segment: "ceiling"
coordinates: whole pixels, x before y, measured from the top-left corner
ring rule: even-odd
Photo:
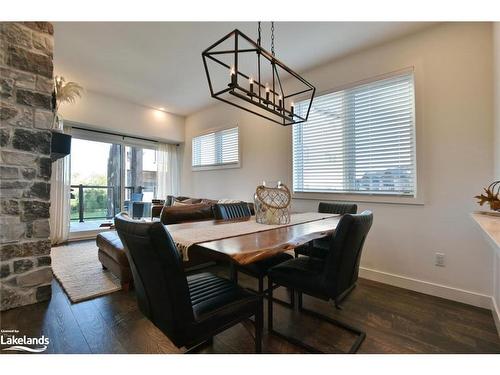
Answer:
[[[54,61],[56,74],[63,75],[66,79],[80,83],[84,88],[149,107],[162,108],[169,112],[181,115],[188,115],[216,101],[210,98],[200,52],[235,28],[256,39],[257,23],[203,22],[55,22],[55,50]],[[328,61],[364,48],[391,40],[427,27],[433,24],[418,22],[276,22],[275,27],[276,56],[297,72],[302,72]],[[270,23],[262,23],[262,46],[269,50],[270,36]]]

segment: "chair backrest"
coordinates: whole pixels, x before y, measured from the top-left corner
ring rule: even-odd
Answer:
[[[318,212],[320,213],[341,214],[339,215],[350,214],[357,214],[357,205],[352,203],[336,202],[320,202],[318,208]]]
[[[215,204],[213,207],[214,216],[216,220],[227,220],[240,218],[251,217],[251,211],[247,202],[241,202],[239,203],[233,203]]]
[[[132,193],[131,195],[131,199],[129,199],[133,202],[137,202],[142,201],[143,197],[143,193]]]
[[[141,311],[176,344],[180,343],[186,328],[194,319],[189,290],[180,255],[170,235],[164,226],[159,222],[148,223],[131,220],[125,212],[115,216],[115,227],[122,242],[132,271],[138,304]]]
[[[371,211],[365,211],[360,214],[346,214],[342,216],[330,242],[330,250],[326,259],[323,278],[324,286],[331,298],[335,298],[340,295],[356,282],[358,277],[360,260],[364,243],[373,221],[373,215]]]
[[[144,215],[144,211],[145,203],[143,202],[132,202],[132,217],[135,218],[142,218]]]

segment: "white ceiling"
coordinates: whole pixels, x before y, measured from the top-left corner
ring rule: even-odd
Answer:
[[[210,98],[200,52],[237,27],[251,38],[256,38],[257,23],[199,22],[56,22],[55,27],[55,52],[54,61],[56,73],[79,83],[87,89],[95,91],[150,107],[163,108],[172,113],[187,115],[216,101]],[[301,72],[349,53],[405,35],[430,26],[432,23],[404,22],[279,22],[275,24],[276,56],[297,72]],[[269,49],[269,33],[270,23],[263,23],[263,47]]]

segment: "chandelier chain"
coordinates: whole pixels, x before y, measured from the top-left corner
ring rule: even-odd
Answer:
[[[261,23],[259,20],[258,25],[258,38],[257,43],[260,47],[261,45]]]
[[[275,56],[274,41],[274,22],[271,22],[271,52],[273,56]]]

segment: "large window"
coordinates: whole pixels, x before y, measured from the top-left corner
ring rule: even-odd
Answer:
[[[416,193],[414,98],[414,82],[412,73],[407,73],[319,96],[313,102],[308,121],[293,126],[293,187],[295,192],[316,192],[396,195],[414,197]],[[307,103],[301,102],[296,105],[297,111],[303,116],[307,110]]]
[[[239,166],[239,138],[238,127],[233,127],[235,128],[226,129],[194,137],[192,141],[192,167],[195,169],[200,168],[204,169],[212,167],[224,167]]]

